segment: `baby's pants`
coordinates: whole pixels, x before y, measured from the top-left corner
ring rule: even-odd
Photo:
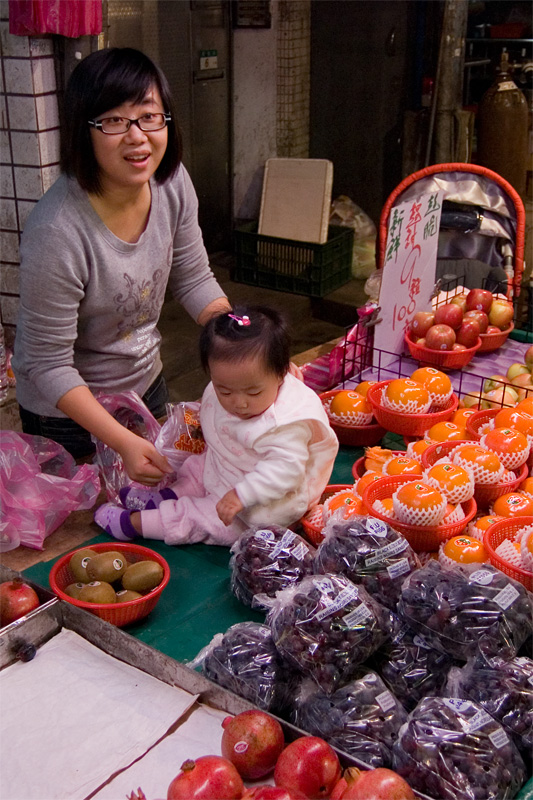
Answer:
[[[197,456],[191,456],[183,463],[177,482],[171,487],[178,496],[177,500],[163,500],[157,509],[140,511],[143,538],[161,540],[170,545],[186,544],[198,542],[230,546],[248,526],[236,517],[228,527],[218,517],[216,509],[218,498],[207,492],[203,484],[204,454]]]

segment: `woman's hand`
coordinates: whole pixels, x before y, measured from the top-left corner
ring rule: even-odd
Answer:
[[[230,524],[238,513],[243,510],[244,507],[239,498],[235,490],[229,490],[219,501],[216,506],[217,513],[220,519],[226,526]]]
[[[118,452],[121,456],[127,473],[132,480],[148,486],[155,486],[160,482],[164,475],[173,471],[166,458],[158,452],[152,443],[135,434],[129,438]]]

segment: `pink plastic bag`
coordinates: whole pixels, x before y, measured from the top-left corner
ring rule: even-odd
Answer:
[[[159,453],[166,457],[171,467],[177,471],[190,455],[202,453],[205,448],[205,444],[200,425],[200,402],[190,402],[168,403],[166,407],[168,416],[162,426],[155,442],[155,446]]]
[[[122,393],[97,395],[97,399],[112,416],[125,427],[145,439],[155,444],[157,438],[161,430],[160,425],[136,392],[129,391]],[[130,479],[127,473],[121,456],[115,451],[101,441],[93,437],[96,448],[95,460],[100,468],[109,502],[120,504],[119,490],[127,486],[146,487]],[[176,481],[176,474],[172,473],[165,476],[155,488],[160,489],[167,487]]]
[[[29,36],[51,33],[73,38],[85,35],[98,35],[102,30],[102,0],[9,0],[9,32],[14,35]]]
[[[86,464],[77,466],[73,457],[59,444],[47,438],[2,430],[0,434],[0,552],[4,552],[22,545],[42,551],[44,539],[62,524],[72,510],[92,508],[100,491],[100,483],[97,466]]]

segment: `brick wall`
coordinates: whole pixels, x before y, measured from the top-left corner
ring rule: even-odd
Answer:
[[[0,280],[0,319],[5,329],[7,343],[12,342],[18,305],[19,241],[27,217],[38,200],[59,176],[59,148],[60,144],[57,93],[52,38],[16,37],[9,33],[8,18],[8,3],[3,0],[0,4]]]
[[[279,19],[277,49],[277,128],[276,139],[277,153],[278,157],[307,158],[309,154],[309,103],[310,81],[310,0],[279,0]]]

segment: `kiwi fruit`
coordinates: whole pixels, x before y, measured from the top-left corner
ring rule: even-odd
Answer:
[[[98,581],[93,581],[84,585],[80,592],[78,599],[85,602],[101,604],[112,603],[116,603],[116,595],[114,589],[108,582]]]
[[[119,603],[127,602],[136,599],[140,598],[143,596],[138,592],[126,589],[123,589],[116,592],[116,602]]]
[[[89,560],[87,567],[87,574],[90,581],[100,581],[110,583],[120,579],[126,571],[127,563],[124,557],[120,552],[113,550],[99,553]]]
[[[87,565],[91,559],[98,555],[98,553],[90,548],[84,548],[75,552],[71,557],[69,563],[69,567],[76,581],[86,583],[91,580],[86,573]]]
[[[81,582],[76,582],[68,585],[64,590],[65,594],[75,599],[79,599],[80,590],[84,587],[85,584]]]
[[[127,589],[142,593],[154,589],[162,581],[164,573],[163,567],[157,562],[150,560],[135,562],[129,566],[122,577],[122,586]]]

